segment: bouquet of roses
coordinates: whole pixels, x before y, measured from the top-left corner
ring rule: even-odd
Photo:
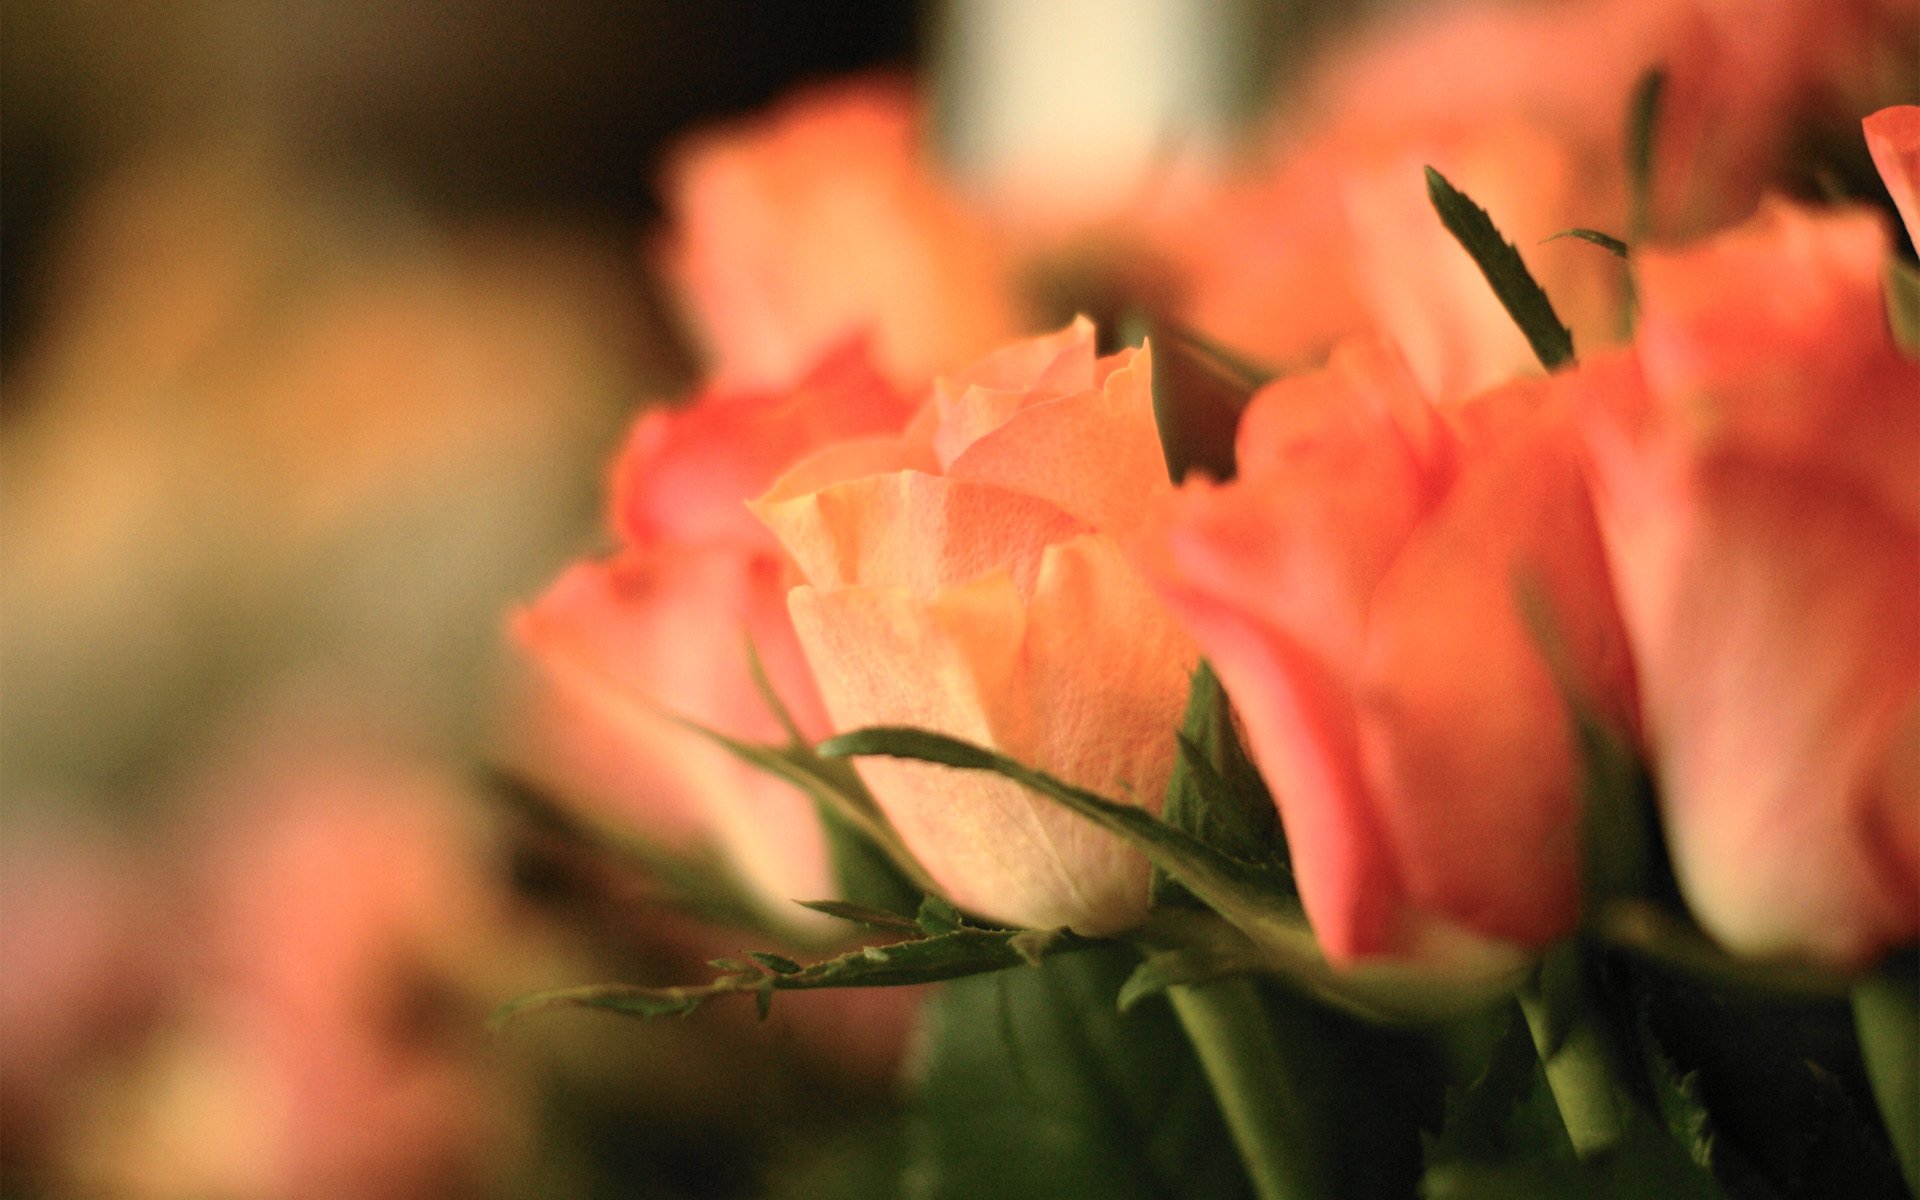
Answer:
[[[1788,63],[1756,58],[1744,15],[1689,31],[1712,55],[1614,4],[1554,14],[1630,30],[1592,93],[1620,102],[1606,121],[1541,78],[1486,83],[1486,96],[1384,114],[1359,103],[1373,59],[1328,74],[1329,118],[1234,177],[1165,184],[1079,231],[1033,227],[944,185],[919,151],[913,96],[884,82],[819,94],[689,146],[668,176],[676,223],[662,257],[715,364],[705,391],[640,418],[612,473],[613,552],[571,568],[513,622],[536,676],[516,735],[524,775],[644,848],[657,873],[759,940],[705,980],[598,985],[527,997],[504,1015],[565,1003],[655,1017],[749,996],[765,1011],[785,991],[929,984],[896,1137],[865,1185],[881,1193],[941,1196],[1897,1196],[1920,1175],[1920,278],[1882,211],[1762,195],[1785,144],[1753,102],[1834,78],[1860,30],[1816,15]],[[1920,235],[1920,107],[1869,116],[1863,141],[1912,238]]]

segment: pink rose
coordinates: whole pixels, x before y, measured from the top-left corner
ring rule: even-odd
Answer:
[[[801,94],[761,118],[697,135],[681,146],[667,164],[663,189],[672,225],[663,260],[722,383],[774,387],[799,374],[825,349],[852,334],[872,333],[878,360],[890,378],[920,382],[937,369],[968,360],[1015,332],[1009,272],[993,236],[936,174],[925,141],[920,107],[907,84],[870,80]]]
[[[1584,408],[1598,510],[1643,688],[1644,722],[1679,882],[1702,924],[1734,950],[1857,964],[1920,933],[1920,461],[1920,368],[1892,344],[1879,287],[1887,235],[1871,213],[1821,213],[1775,201],[1738,229],[1694,247],[1641,255],[1642,325],[1634,351],[1592,363],[1574,378]]]
[[[1347,345],[1325,370],[1269,384],[1247,408],[1237,439],[1239,477],[1229,485],[1193,480],[1163,504],[1142,545],[1149,574],[1214,666],[1242,719],[1251,752],[1275,793],[1306,912],[1329,958],[1342,962],[1383,955],[1447,962],[1477,958],[1495,942],[1539,947],[1571,929],[1580,905],[1578,810],[1581,780],[1565,702],[1519,606],[1522,589],[1540,596],[1563,629],[1575,682],[1601,715],[1623,721],[1632,685],[1567,414],[1547,382],[1520,382],[1445,411],[1430,405],[1400,354],[1380,343]]]
[[[1117,539],[1138,527],[1153,496],[1169,487],[1154,425],[1145,349],[1095,359],[1092,326],[1083,319],[1056,335],[1012,344],[959,376],[942,380],[906,436],[843,444],[799,465],[754,506],[792,554],[808,582],[788,602],[835,730],[890,723],[920,726],[987,745],[1071,782],[1156,810],[1173,763],[1175,735],[1194,651],[1126,561]],[[1147,866],[1140,854],[1080,818],[999,777],[878,757],[859,762],[861,773],[906,843],[953,902],[996,920],[1101,934],[1131,927],[1145,917]]]
[[[807,737],[824,737],[828,724],[784,606],[794,570],[775,540],[746,512],[745,499],[762,490],[796,457],[839,438],[897,431],[912,410],[876,372],[862,347],[850,344],[829,357],[797,385],[777,391],[709,390],[684,408],[653,410],[640,419],[615,473],[613,510],[621,545],[608,559],[575,564],[514,620],[514,634],[539,675],[522,717],[523,759],[539,779],[562,795],[582,797],[658,843],[683,852],[713,850],[783,918],[804,915],[787,901],[835,895],[821,831],[810,799],[794,787],[746,764],[673,718],[686,718],[737,739],[779,744],[787,734],[752,679],[748,645],[756,649],[774,691]]]

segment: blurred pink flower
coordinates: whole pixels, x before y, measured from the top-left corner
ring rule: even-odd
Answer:
[[[984,223],[964,206],[938,173],[927,145],[920,102],[905,82],[870,79],[798,94],[765,115],[690,137],[667,163],[663,188],[671,224],[662,259],[721,383],[732,386],[779,386],[806,370],[821,353],[851,335],[872,335],[876,357],[890,377],[904,383],[924,382],[933,371],[965,362],[1016,331],[1010,272],[1004,253]]]

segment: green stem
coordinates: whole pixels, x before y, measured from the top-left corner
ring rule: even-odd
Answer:
[[[1196,1051],[1259,1200],[1310,1200],[1331,1195],[1316,1149],[1319,1140],[1311,1126],[1312,1109],[1295,1087],[1294,1073],[1253,982],[1243,979],[1225,979],[1202,984],[1170,987],[1171,1003]]]
[[[1857,1033],[1872,1090],[1896,1152],[1909,1192],[1920,1197],[1920,992],[1910,972],[1888,968],[1858,983],[1850,994]]]
[[[1516,997],[1527,1022],[1549,1086],[1576,1153],[1583,1159],[1608,1151],[1623,1139],[1627,1120],[1604,1032],[1583,1008],[1579,991],[1579,957],[1572,945],[1548,953],[1534,982],[1518,990]]]

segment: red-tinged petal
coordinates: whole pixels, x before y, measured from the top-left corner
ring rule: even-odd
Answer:
[[[745,509],[745,501],[760,494],[801,455],[846,439],[898,433],[915,408],[877,372],[863,342],[849,342],[830,354],[792,388],[766,391],[708,390],[683,407],[653,409],[638,421],[613,475],[613,508],[617,529],[632,544],[733,539],[752,544],[766,540],[764,531]]]
[[[1638,257],[1642,314],[1639,344],[1643,372],[1669,435],[1684,438],[1692,455],[1732,454],[1787,463],[1808,463],[1864,482],[1898,511],[1920,519],[1920,402],[1920,366],[1898,353],[1885,323],[1880,274],[1888,246],[1879,217],[1863,209],[1826,212],[1773,200],[1748,223],[1700,245],[1667,251],[1649,250]]]
[[[644,555],[573,567],[514,621],[514,634],[540,676],[527,700],[520,755],[530,771],[565,794],[583,797],[651,839],[686,849],[700,843],[715,845],[784,917],[786,900],[833,895],[825,848],[810,801],[797,789],[750,767],[670,718],[681,715],[736,738],[778,744],[786,735],[753,681],[746,654],[750,638],[776,691],[809,737],[825,734],[825,715],[783,610],[785,582],[777,559],[747,559],[723,549]]]
[[[1401,950],[1405,895],[1396,864],[1364,793],[1360,778],[1350,692],[1261,616],[1163,579],[1161,594],[1218,674],[1241,720],[1251,754],[1273,792],[1281,816],[1305,912],[1325,953],[1338,963]]]
[[[1415,534],[1374,596],[1368,653],[1360,690],[1360,737],[1370,791],[1415,907],[1447,916],[1489,937],[1542,946],[1571,929],[1579,909],[1579,772],[1566,704],[1521,607],[1524,591],[1544,606],[1577,677],[1571,681],[1605,717],[1619,718],[1633,707],[1624,645],[1569,426],[1543,411],[1544,384],[1511,389],[1509,398],[1528,408],[1496,443],[1468,447],[1456,487]]]
[[[1900,105],[1883,109],[1863,119],[1863,130],[1871,156],[1904,222],[1911,242],[1920,247],[1920,106]]]

